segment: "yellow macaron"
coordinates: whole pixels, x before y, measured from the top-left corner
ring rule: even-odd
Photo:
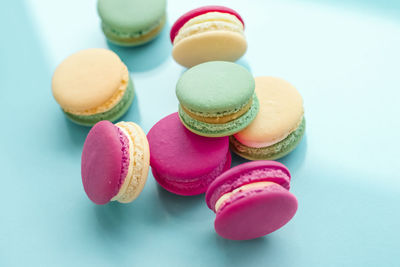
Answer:
[[[134,95],[134,91],[133,84],[126,66],[114,52],[104,49],[95,48],[83,50],[73,54],[60,63],[54,73],[52,81],[52,88],[53,96],[69,119],[78,124],[82,125],[91,126],[102,120],[107,120],[114,121],[121,117],[128,109],[132,102]]]

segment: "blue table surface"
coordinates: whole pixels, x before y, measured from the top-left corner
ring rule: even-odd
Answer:
[[[316,1],[312,0],[256,1],[168,1],[168,24],[159,37],[148,45],[135,48],[121,48],[107,43],[100,29],[94,1],[71,0],[67,1],[30,0],[26,1],[7,1],[0,10],[1,39],[0,46],[0,112],[1,116],[0,147],[1,180],[0,197],[0,266],[284,266],[308,267],[319,266],[399,266],[400,212],[399,146],[400,114],[400,1]],[[172,60],[169,29],[174,20],[185,11],[204,4],[223,4],[238,10],[245,20],[249,51],[237,62],[250,69],[255,76],[268,75],[282,77],[296,86],[303,96],[307,121],[306,136],[294,152],[281,160],[292,172],[292,191],[299,199],[299,209],[293,220],[283,228],[266,237],[250,241],[236,242],[223,239],[215,233],[213,227],[214,213],[207,208],[203,196],[181,197],[168,193],[158,186],[151,174],[143,192],[136,202],[126,205],[114,203],[97,207],[88,200],[82,188],[80,172],[80,158],[82,146],[89,129],[72,124],[63,115],[51,94],[51,77],[56,66],[68,55],[78,50],[93,47],[109,48],[116,52],[128,66],[136,86],[136,97],[130,110],[122,119],[140,124],[146,132],[161,118],[177,110],[175,84],[184,70]],[[234,155],[234,166],[245,161]]]

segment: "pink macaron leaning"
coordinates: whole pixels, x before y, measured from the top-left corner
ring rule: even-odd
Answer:
[[[147,179],[149,166],[149,145],[146,136],[140,127],[136,124],[132,122],[120,122],[115,125],[108,121],[100,121],[91,129],[84,143],[81,161],[81,171],[83,186],[86,193],[90,200],[99,205],[105,204],[111,201],[117,201],[123,203],[127,203],[131,202],[138,197],[142,190]]]
[[[245,240],[257,238],[273,232],[280,228],[290,221],[297,211],[298,204],[297,199],[293,194],[289,192],[291,175],[288,170],[283,164],[273,161],[254,161],[239,165],[225,172],[213,181],[206,192],[206,200],[208,207],[216,213],[216,217],[214,225],[217,233],[224,238],[234,240]]]
[[[173,113],[163,118],[152,127],[147,136],[150,147],[150,163],[154,177],[159,184],[165,189],[173,193],[186,196],[204,193],[211,182],[226,170],[230,168],[231,160],[231,156],[229,150],[229,137],[224,137],[212,138],[196,135],[185,128],[180,121],[178,113]]]

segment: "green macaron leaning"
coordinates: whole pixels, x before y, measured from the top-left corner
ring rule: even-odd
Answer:
[[[101,19],[101,23],[102,29],[107,39],[113,43],[122,46],[136,46],[144,44],[152,40],[160,33],[164,26],[166,21],[166,0],[98,0],[97,7],[98,13]]]
[[[176,86],[176,94],[179,101],[179,117],[187,129],[201,136],[214,137],[229,136],[238,132],[250,124],[255,118],[258,112],[259,104],[255,91],[255,82],[253,77],[246,68],[234,63],[221,61],[211,61],[196,66],[186,71],[180,78]]]

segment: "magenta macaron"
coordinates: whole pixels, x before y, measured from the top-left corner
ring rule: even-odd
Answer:
[[[206,200],[208,207],[216,213],[216,217],[214,225],[216,232],[221,236],[227,239],[238,240],[245,240],[257,238],[273,232],[280,228],[290,221],[297,211],[298,204],[297,199],[293,194],[289,192],[291,175],[289,171],[283,164],[273,161],[254,161],[239,165],[225,172],[214,180],[210,185],[206,193]]]
[[[185,128],[180,121],[178,113],[173,113],[163,118],[152,127],[147,136],[150,147],[150,165],[155,179],[163,188],[175,194],[188,196],[204,193],[211,182],[222,173],[226,170],[230,168],[231,160],[229,149],[229,137],[224,137],[212,138],[196,135]]]
[[[84,143],[81,161],[81,171],[83,187],[88,197],[96,204],[102,205],[112,201],[117,201],[123,203],[129,203],[138,197],[144,186],[147,179],[149,166],[149,148],[146,136],[140,127],[136,124],[132,122],[121,122],[114,124],[108,121],[100,121],[92,127]]]

